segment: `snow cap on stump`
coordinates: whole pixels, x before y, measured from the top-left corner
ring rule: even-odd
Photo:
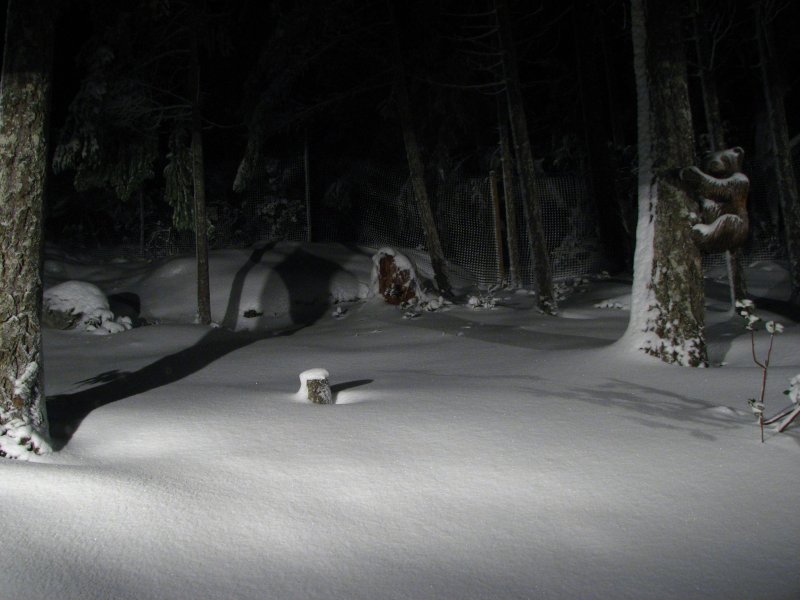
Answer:
[[[329,372],[323,368],[314,368],[305,371],[300,374],[301,387],[298,392],[298,396],[306,399],[310,402],[317,404],[332,404],[334,403],[329,382]]]

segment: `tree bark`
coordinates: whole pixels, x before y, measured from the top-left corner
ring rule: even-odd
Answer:
[[[507,240],[509,263],[508,285],[512,288],[517,288],[522,285],[519,254],[519,246],[517,212],[518,203],[514,161],[508,129],[508,116],[507,105],[498,97],[497,105],[498,113],[498,123],[501,157]]]
[[[506,285],[508,281],[505,266],[505,257],[502,230],[502,214],[500,204],[499,191],[496,172],[492,170],[489,175],[490,195],[492,204],[493,212],[494,235],[495,243],[497,271],[497,285]]]
[[[773,156],[775,173],[775,181],[783,223],[785,243],[789,261],[791,290],[790,302],[800,305],[800,225],[800,200],[798,196],[797,179],[792,165],[785,105],[785,89],[777,66],[779,58],[776,53],[769,23],[764,12],[763,1],[757,0],[753,4],[759,55],[759,60],[769,133]]]
[[[311,190],[310,157],[310,152],[308,131],[306,128],[304,136],[304,151],[303,155],[304,173],[304,193],[306,212],[306,241],[310,243],[313,239],[312,230]]]
[[[431,260],[435,283],[440,293],[448,296],[452,296],[452,290],[447,274],[447,266],[430,203],[421,151],[418,143],[408,90],[397,24],[391,0],[387,0],[387,4],[393,24],[393,56],[396,75],[395,90],[397,107],[400,120],[413,189],[424,232],[427,250]]]
[[[51,0],[9,0],[7,9],[5,49],[0,90],[0,457],[22,458],[49,451],[48,426],[45,407],[41,328],[42,282],[41,278],[42,246],[42,214],[47,158],[47,127],[52,68],[55,3]]]
[[[666,362],[689,366],[707,365],[707,351],[703,333],[704,321],[704,294],[701,255],[692,240],[689,216],[697,208],[678,180],[678,169],[693,162],[693,138],[681,20],[686,11],[685,2],[672,0],[631,0],[632,32],[637,90],[639,151],[639,214],[630,323],[625,337],[638,350],[657,357]]]
[[[208,245],[208,226],[206,210],[206,200],[201,103],[201,85],[199,59],[199,50],[197,36],[197,25],[191,31],[190,77],[192,112],[192,134],[191,138],[193,187],[194,197],[194,223],[196,247],[198,320],[200,324],[208,326],[211,322],[210,291]]]
[[[521,176],[525,198],[524,209],[531,254],[534,265],[535,286],[538,296],[538,307],[547,314],[557,314],[557,304],[553,288],[551,264],[542,222],[541,208],[537,190],[534,162],[528,130],[512,32],[511,18],[507,0],[495,0],[495,8],[497,19],[508,105],[509,118],[519,171]]]

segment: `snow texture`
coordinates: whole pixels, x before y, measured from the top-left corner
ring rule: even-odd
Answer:
[[[44,331],[50,413],[72,423],[58,451],[30,462],[0,461],[3,503],[3,597],[85,599],[318,598],[580,598],[661,599],[796,598],[800,585],[798,497],[800,448],[797,425],[780,434],[770,427],[763,445],[746,401],[760,389],[761,371],[752,362],[749,333],[728,311],[727,288],[711,285],[708,338],[712,369],[688,369],[635,358],[614,344],[627,328],[628,311],[594,308],[603,299],[624,297],[631,289],[623,280],[591,281],[584,292],[565,297],[558,319],[538,314],[533,295],[498,291],[496,309],[476,311],[461,303],[408,320],[378,299],[349,301],[345,320],[331,317],[330,270],[350,273],[358,283],[369,282],[372,251],[354,251],[334,244],[271,248],[254,265],[252,252],[212,252],[210,269],[218,316],[256,306],[278,311],[253,331],[194,325],[194,274],[181,269],[161,295],[149,292],[161,263],[104,264],[48,263],[47,273],[93,281],[107,292],[135,292],[142,300],[142,310],[163,322],[100,338],[56,330]],[[786,330],[776,341],[767,389],[768,413],[791,403],[782,392],[799,369],[800,326],[762,310],[763,318],[783,321]],[[296,401],[297,375],[311,365],[323,365],[334,374],[337,402],[332,411]],[[748,269],[748,284],[755,297],[788,298],[788,271],[775,262]],[[303,312],[291,307],[314,300],[324,303],[319,311]],[[280,273],[289,254],[297,274]]]

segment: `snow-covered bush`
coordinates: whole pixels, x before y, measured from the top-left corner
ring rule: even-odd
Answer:
[[[441,296],[436,296],[428,294],[420,298],[413,298],[411,301],[402,303],[399,307],[404,310],[403,319],[412,319],[418,317],[424,312],[433,312],[444,309],[452,304],[452,303]]]
[[[629,310],[629,303],[624,303],[614,299],[608,299],[594,305],[595,308],[607,309],[622,310]]]
[[[765,330],[770,334],[768,350],[765,358],[761,360],[757,357],[755,342],[755,329],[762,320],[754,313],[755,307],[751,300],[742,300],[735,303],[738,314],[745,320],[745,328],[750,331],[753,362],[762,369],[761,387],[759,399],[750,398],[748,402],[760,426],[762,444],[764,440],[764,427],[766,423],[764,418],[765,404],[765,393],[769,367],[775,335],[783,332],[783,325],[774,321],[765,322]]]
[[[800,405],[800,374],[793,377],[790,381],[790,387],[784,392],[795,405]]]
[[[496,299],[492,293],[488,292],[489,293],[479,293],[475,295],[470,295],[467,301],[468,306],[473,309],[494,309],[496,306]]]
[[[800,374],[793,377],[790,381],[789,388],[783,392],[792,400],[793,405],[785,409],[770,419],[765,421],[765,425],[777,424],[777,432],[784,432],[800,415]]]
[[[96,285],[86,282],[73,280],[62,283],[49,288],[44,292],[44,306],[45,322],[60,328],[73,328],[102,335],[124,331],[132,328],[132,323],[130,317],[116,317],[110,309],[108,301],[105,295]]]

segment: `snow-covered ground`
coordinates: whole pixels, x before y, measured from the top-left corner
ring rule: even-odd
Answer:
[[[708,332],[713,368],[683,369],[628,354],[615,343],[628,323],[629,282],[609,278],[580,284],[562,303],[559,319],[537,314],[526,291],[495,293],[493,309],[472,309],[467,302],[432,312],[407,312],[366,298],[372,265],[368,249],[286,243],[260,249],[213,253],[211,262],[213,318],[224,327],[195,326],[193,261],[185,257],[151,264],[119,261],[98,265],[59,256],[46,262],[47,286],[70,280],[91,281],[105,292],[116,315],[138,316],[156,324],[102,336],[78,330],[45,332],[45,364],[49,409],[63,439],[57,452],[33,462],[0,461],[2,489],[0,598],[58,599],[469,598],[800,598],[800,428],[779,434],[769,429],[763,445],[746,400],[759,392],[761,372],[752,362],[749,335],[725,310],[723,285],[709,280]],[[766,262],[748,269],[752,294],[773,299],[762,315],[783,322],[786,331],[776,339],[766,398],[768,415],[789,404],[782,392],[800,368],[800,325],[782,315],[787,273],[778,265]],[[299,373],[311,368],[328,369],[337,405],[314,405],[298,401]],[[756,338],[761,353],[768,336],[762,330]]]

